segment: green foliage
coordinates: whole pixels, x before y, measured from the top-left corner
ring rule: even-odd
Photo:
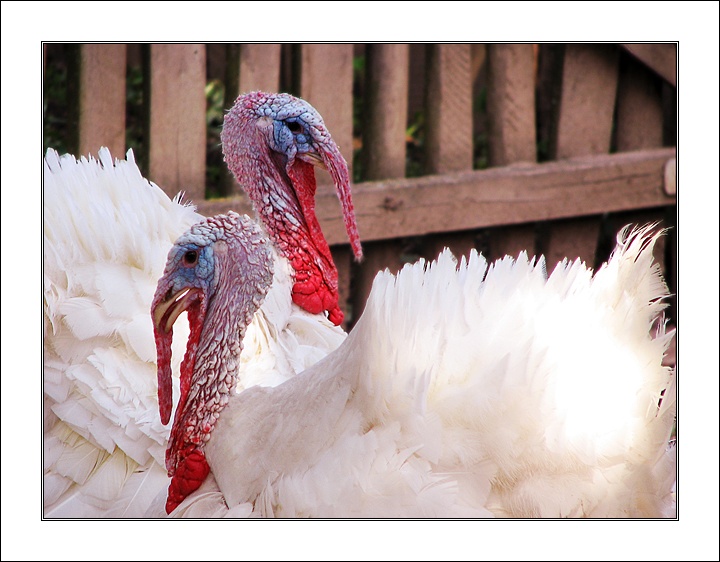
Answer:
[[[68,140],[68,112],[63,109],[67,107],[67,94],[68,72],[67,66],[57,61],[46,61],[43,79],[43,154],[51,147],[62,153],[68,152],[70,148]]]
[[[147,161],[144,132],[145,100],[143,74],[141,66],[137,65],[128,67],[126,75],[126,120],[125,141],[127,149],[132,149],[137,163],[141,170],[146,169]]]
[[[225,87],[223,82],[217,79],[209,82],[205,87],[206,107],[207,141],[206,184],[206,198],[220,197],[226,195],[225,184],[227,173],[223,158],[220,138],[225,111],[224,103],[225,95]]]
[[[425,171],[425,111],[417,111],[415,114],[411,123],[406,130],[406,178],[417,177],[424,175]]]
[[[353,135],[354,143],[352,169],[353,177],[353,182],[358,183],[364,179],[362,151],[362,132],[363,122],[366,58],[364,54],[353,58]]]

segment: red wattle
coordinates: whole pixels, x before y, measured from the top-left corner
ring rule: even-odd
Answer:
[[[168,497],[166,503],[166,513],[170,514],[186,497],[199,488],[209,473],[210,469],[203,452],[198,448],[194,448],[179,461],[169,487],[168,492]]]

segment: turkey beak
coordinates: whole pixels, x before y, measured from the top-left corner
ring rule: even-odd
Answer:
[[[360,261],[363,255],[353,205],[350,186],[350,181],[347,163],[337,145],[330,139],[318,144],[318,150],[304,153],[298,156],[305,161],[327,171],[330,175],[335,186],[337,195],[341,203],[346,229],[356,260]]]
[[[321,156],[315,152],[306,152],[308,153],[299,154],[298,157],[303,160],[315,166],[327,171],[327,167]]]
[[[153,307],[152,314],[154,326],[156,331],[166,334],[171,334],[173,325],[182,312],[186,311],[192,303],[196,301],[198,295],[201,291],[196,288],[185,288],[172,295],[169,290],[163,299],[155,303]]]

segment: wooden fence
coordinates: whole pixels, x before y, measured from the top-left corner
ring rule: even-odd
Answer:
[[[626,223],[659,220],[666,227],[675,227],[676,44],[239,44],[95,44],[77,45],[45,44],[45,67],[64,57],[68,69],[66,103],[69,151],[95,154],[103,144],[122,157],[129,139],[128,106],[129,68],[141,67],[144,115],[137,138],[142,138],[142,154],[136,154],[146,175],[171,195],[183,189],[206,216],[231,209],[251,213],[250,205],[238,187],[226,181],[222,198],[207,198],[207,163],[220,152],[215,138],[209,138],[207,88],[211,80],[224,84],[224,108],[229,108],[238,93],[255,89],[291,91],[315,105],[351,166],[356,166],[353,196],[365,257],[362,264],[353,263],[330,177],[319,171],[317,211],[340,272],[341,296],[349,323],[359,315],[376,271],[386,267],[394,269],[421,256],[432,258],[445,245],[461,256],[475,246],[491,259],[522,251],[546,255],[549,268],[559,259],[580,257],[593,266],[606,258],[617,230]],[[656,249],[672,291],[676,286],[676,237],[674,229]],[[46,78],[46,122],[59,105],[49,98]]]

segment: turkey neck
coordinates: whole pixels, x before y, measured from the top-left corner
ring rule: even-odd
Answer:
[[[216,274],[216,286],[213,294],[207,297],[207,309],[202,298],[188,309],[190,332],[186,353],[181,366],[180,383],[181,393],[166,453],[166,465],[171,481],[166,508],[168,514],[188,495],[200,486],[210,470],[202,448],[209,439],[222,410],[227,404],[236,386],[238,363],[245,331],[266,293],[272,278],[272,268],[266,270],[247,261],[233,259],[231,250],[223,240],[215,244],[216,269],[222,274]]]
[[[285,155],[266,149],[268,128],[272,129],[272,120],[267,117],[256,120],[238,121],[233,123],[233,141],[227,141],[226,151],[232,155],[227,161],[229,167],[250,198],[255,211],[280,255],[288,260],[294,271],[293,302],[315,315],[328,311],[329,319],[338,326],[343,321],[343,314],[339,307],[338,274],[327,242],[320,227],[315,211],[316,178],[313,165],[298,158],[289,161]]]

